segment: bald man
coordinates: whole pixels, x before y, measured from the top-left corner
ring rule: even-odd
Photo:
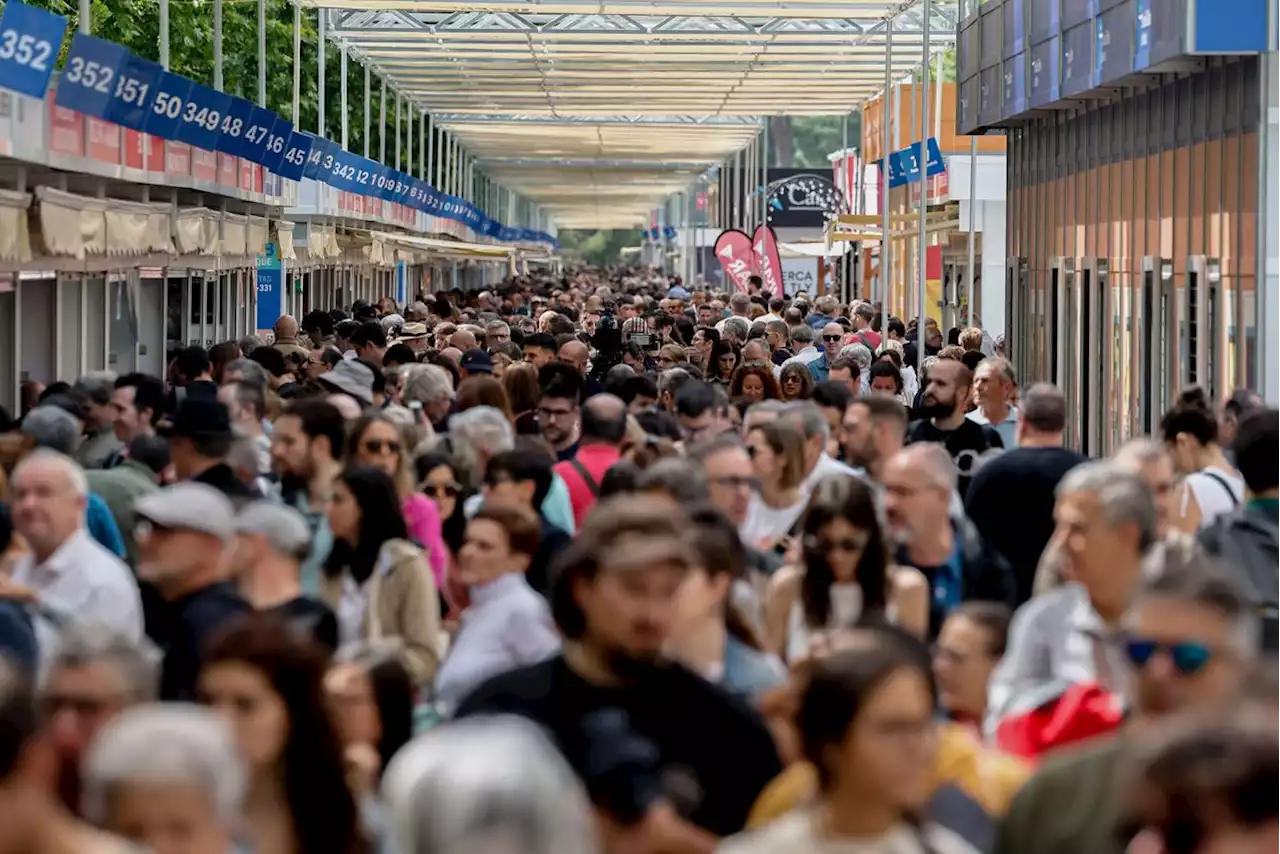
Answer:
[[[299,340],[299,326],[297,320],[289,315],[282,315],[273,325],[274,341],[271,346],[287,358],[292,355],[299,357],[304,360],[310,357],[310,349],[309,345]]]
[[[573,368],[576,372],[585,377],[590,357],[590,351],[586,344],[576,339],[565,343],[560,349],[558,355],[559,361]]]
[[[962,602],[976,599],[1002,602],[1014,608],[1017,596],[1012,570],[1007,562],[983,541],[975,526],[962,514],[952,514],[952,496],[959,477],[947,449],[939,444],[929,442],[910,445],[888,459],[882,474],[884,509],[890,536],[900,544],[894,561],[898,566],[918,568],[929,583],[929,638],[935,638],[947,614]]]
[[[620,459],[620,447],[627,432],[627,407],[625,402],[612,394],[595,394],[583,404],[580,411],[580,446],[574,457],[556,464],[555,470],[568,487],[576,525],[581,525],[599,495],[599,486],[609,468]]]
[[[984,455],[993,449],[1003,449],[1003,442],[995,429],[966,418],[967,405],[971,391],[972,374],[963,363],[952,360],[939,360],[928,371],[921,410],[922,419],[912,424],[908,431],[907,444],[924,443],[937,443],[946,447],[958,476],[957,488],[961,497],[965,496],[971,476],[975,473]]]
[[[453,333],[449,342],[449,346],[463,353],[478,346],[477,339],[475,335],[470,331],[465,329],[459,329]]]

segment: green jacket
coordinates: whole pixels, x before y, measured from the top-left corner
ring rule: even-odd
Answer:
[[[75,457],[84,469],[90,470],[104,468],[109,460],[122,448],[122,444],[115,434],[113,427],[109,426],[97,432],[86,435],[77,449]]]
[[[1128,843],[1116,835],[1122,812],[1114,781],[1123,747],[1123,738],[1116,737],[1051,759],[1042,765],[1015,797],[997,835],[992,854],[1124,854]]]
[[[122,533],[125,545],[126,559],[130,566],[136,568],[137,562],[137,546],[134,540],[135,517],[133,507],[138,498],[159,490],[155,474],[146,466],[133,460],[126,459],[121,464],[110,469],[88,470],[86,474],[91,491],[97,494],[106,504]]]

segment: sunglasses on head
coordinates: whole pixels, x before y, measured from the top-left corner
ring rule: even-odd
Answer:
[[[1169,644],[1150,639],[1134,637],[1125,641],[1125,651],[1132,664],[1139,669],[1145,667],[1158,651],[1167,654],[1176,671],[1182,675],[1192,675],[1203,669],[1213,658],[1214,652],[1203,643],[1188,641]]]

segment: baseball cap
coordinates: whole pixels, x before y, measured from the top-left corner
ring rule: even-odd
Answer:
[[[493,368],[492,358],[486,350],[478,348],[472,348],[463,353],[459,367],[466,370],[470,373],[493,373]]]
[[[233,536],[235,514],[230,500],[220,491],[211,486],[195,482],[182,482],[138,498],[134,505],[135,516],[166,528],[202,533],[227,541]]]
[[[289,507],[266,500],[260,500],[246,505],[236,517],[234,527],[235,533],[261,535],[266,538],[272,549],[280,553],[302,558],[308,553],[312,539],[310,529],[300,513]]]

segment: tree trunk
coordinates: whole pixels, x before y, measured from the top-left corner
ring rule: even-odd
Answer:
[[[770,118],[770,136],[769,143],[770,165],[782,168],[791,168],[794,164],[794,142],[792,130],[792,121],[790,116],[776,116]]]

